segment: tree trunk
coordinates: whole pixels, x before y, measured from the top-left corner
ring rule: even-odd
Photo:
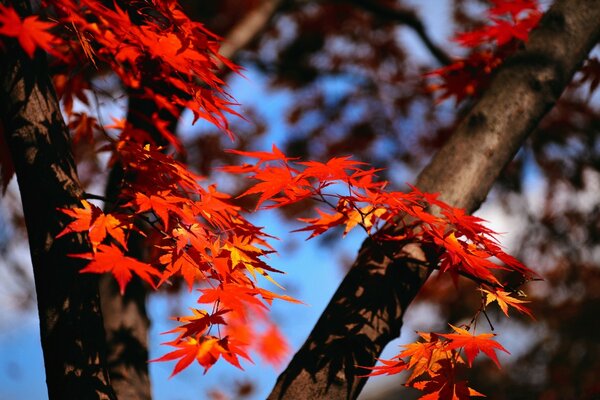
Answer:
[[[68,131],[64,123],[48,73],[44,57],[40,54],[32,60],[14,43],[5,47],[0,64],[0,117],[17,176],[28,234],[36,289],[41,335],[49,399],[115,399],[105,366],[105,339],[99,300],[97,275],[78,273],[87,261],[67,256],[69,254],[90,252],[92,248],[86,235],[70,234],[55,240],[69,219],[56,209],[77,206],[83,192],[79,182],[72,155]]]
[[[464,208],[469,212],[476,210],[484,199],[503,168],[513,157],[523,142],[555,103],[581,63],[600,37],[600,0],[559,0],[548,11],[524,48],[504,63],[479,101],[464,119],[450,139],[418,177],[416,186],[424,192],[439,192],[441,199],[454,206]],[[366,372],[355,366],[372,366],[387,343],[399,335],[405,310],[427,278],[430,270],[410,264],[410,257],[425,260],[433,267],[436,263],[427,250],[412,247],[403,249],[408,257],[391,260],[385,254],[394,254],[381,247],[386,246],[367,240],[363,244],[356,261],[338,289],[307,340],[278,379],[269,399],[355,399],[367,380],[356,376]]]

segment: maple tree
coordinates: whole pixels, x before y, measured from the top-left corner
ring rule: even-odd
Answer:
[[[276,271],[263,258],[274,251],[269,233],[249,222],[238,199],[258,194],[256,207],[275,209],[311,199],[327,206],[314,217],[302,219],[312,238],[340,225],[344,234],[359,226],[369,235],[355,265],[308,340],[280,378],[271,397],[357,397],[367,375],[391,374],[414,369],[406,384],[423,391],[423,399],[481,396],[455,373],[465,364],[460,355],[463,351],[469,367],[480,350],[499,366],[495,350],[507,351],[487,333],[471,334],[479,317],[493,301],[508,317],[508,307],[532,315],[517,294],[520,286],[537,275],[502,250],[480,219],[468,215],[478,207],[498,174],[568,82],[598,36],[594,13],[564,17],[575,7],[559,1],[543,25],[536,1],[494,1],[488,12],[492,23],[457,36],[457,43],[474,48],[467,57],[427,74],[441,81],[428,87],[440,101],[453,96],[458,103],[468,96],[483,96],[408,192],[390,191],[388,183],[375,177],[380,171],[348,157],[334,157],[325,162],[296,160],[274,146],[271,152],[230,151],[237,156],[257,159],[256,163],[221,167],[224,174],[249,174],[255,182],[236,198],[221,192],[166,151],[168,144],[181,153],[183,147],[171,128],[184,107],[233,138],[226,114],[237,114],[218,71],[224,67],[237,72],[237,67],[219,53],[219,38],[186,15],[175,1],[153,1],[142,7],[138,2],[45,1],[45,17],[29,16],[24,6],[0,6],[0,34],[11,58],[4,68],[6,90],[2,126],[11,158],[2,157],[3,185],[10,180],[14,165],[20,186],[34,264],[50,397],[83,396],[91,389],[100,398],[114,398],[104,358],[104,341],[96,278],[88,273],[112,273],[123,295],[134,275],[155,289],[182,278],[190,290],[199,285],[199,307],[188,316],[176,317],[180,325],[169,333],[177,335],[165,345],[176,348],[154,361],[175,361],[173,375],[197,361],[206,371],[221,358],[237,367],[255,351],[277,363],[287,346],[267,312],[272,301],[298,302],[291,297],[263,289],[264,280],[276,283]],[[461,275],[478,283],[483,301],[468,326],[451,328],[455,333],[420,333],[422,341],[409,345],[393,360],[371,367],[383,346],[398,330],[405,309],[434,268],[457,279]],[[69,151],[68,131],[49,84],[40,48],[53,56],[54,84],[75,143],[91,141],[110,156],[109,166],[120,175],[118,194],[105,197],[83,192]],[[89,105],[85,91],[94,89],[86,69],[76,67],[84,59],[89,67],[111,69],[134,98],[153,112],[105,126],[95,116],[74,110],[75,99]],[[490,127],[486,101],[511,101],[499,88],[511,81],[520,88],[518,109],[528,108],[529,114],[511,122],[512,134],[500,123]],[[504,60],[528,56],[527,52],[559,58],[560,73],[545,66],[514,73],[514,63],[503,69]],[[360,345],[347,346],[348,355],[333,354],[341,345],[326,340],[339,332],[364,337]],[[80,343],[93,368],[76,357],[66,360],[51,346],[65,346]],[[353,294],[372,290],[389,270],[395,270],[384,296],[374,299]],[[149,260],[126,254],[135,235],[152,248]],[[40,170],[49,184],[42,189],[53,199],[39,208],[36,184]],[[474,130],[484,151],[468,159],[460,149],[472,149]],[[20,104],[36,101],[38,127],[32,129],[32,118]],[[518,285],[507,284],[496,271],[511,271],[522,278]],[[46,293],[51,281],[65,285],[67,291]],[[316,373],[305,354],[319,350]],[[555,26],[558,13],[569,26],[569,35]],[[74,380],[74,376],[98,380],[92,387]],[[55,334],[76,326],[68,340]],[[335,304],[344,308],[335,322],[327,316],[337,312]],[[105,211],[87,200],[105,199]],[[345,375],[330,388],[337,368]],[[55,313],[68,316],[58,329]],[[305,371],[318,383],[308,388]],[[50,261],[41,248],[61,257]],[[548,34],[563,46],[548,45]],[[254,325],[268,325],[262,336]],[[40,230],[39,220],[54,221]],[[498,111],[506,114],[515,108],[508,105]],[[357,331],[347,331],[346,324],[359,326]],[[47,270],[48,262],[63,270]],[[81,327],[82,318],[89,319],[89,326]],[[568,41],[580,44],[566,50]],[[374,4],[358,2],[368,10]]]

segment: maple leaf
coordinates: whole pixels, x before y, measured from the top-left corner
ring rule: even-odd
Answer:
[[[266,270],[274,272],[281,272],[281,271],[268,267],[265,263],[258,260],[258,256],[266,254],[266,252],[253,245],[253,240],[249,237],[245,237],[234,236],[231,243],[227,243],[222,246],[223,250],[228,250],[230,254],[232,269],[240,265],[247,269],[256,281],[256,272],[263,276],[272,283],[281,288],[281,286],[268,274]]]
[[[175,329],[174,331],[182,331],[181,339],[189,336],[193,336],[204,333],[207,328],[215,324],[226,325],[223,315],[228,313],[232,310],[224,309],[220,310],[212,314],[202,310],[192,309],[194,316],[182,317],[176,318],[180,322],[185,322],[185,324]]]
[[[385,208],[381,207],[374,208],[371,204],[360,209],[353,209],[349,212],[347,216],[346,227],[344,231],[344,236],[351,231],[355,226],[360,225],[365,229],[367,233],[370,233],[371,229],[376,223],[378,218],[385,214],[387,211]]]
[[[308,177],[314,177],[320,180],[332,179],[345,181],[348,177],[347,170],[356,171],[360,168],[357,167],[366,163],[353,160],[350,160],[351,156],[346,156],[344,157],[335,157],[324,163],[314,161],[302,162],[297,163],[308,167],[303,172],[303,174]]]
[[[161,264],[166,265],[166,267],[158,286],[160,286],[170,278],[177,273],[180,273],[188,285],[189,290],[191,291],[194,283],[200,274],[202,268],[201,268],[200,263],[195,260],[200,258],[198,253],[196,252],[196,257],[192,256],[191,252],[185,251],[178,252],[172,251],[173,252],[166,253],[160,256],[159,261]]]
[[[177,374],[187,367],[195,360],[204,368],[204,374],[216,363],[221,356],[234,366],[243,369],[238,361],[238,355],[250,361],[250,358],[240,348],[229,342],[227,337],[222,339],[212,336],[202,336],[198,338],[188,337],[182,340],[177,339],[163,344],[175,347],[178,349],[159,357],[158,359],[150,360],[150,362],[167,361],[179,359],[173,370],[171,377]]]
[[[267,290],[261,288],[257,288],[256,290],[258,294],[262,297],[264,301],[270,305],[271,305],[274,299],[278,299],[289,302],[299,304],[305,304],[300,301],[290,296],[286,295],[280,295]]]
[[[127,256],[117,247],[113,245],[106,245],[102,244],[98,246],[96,253],[72,254],[68,256],[90,260],[89,264],[79,272],[84,273],[104,273],[108,272],[112,273],[118,283],[122,295],[123,295],[127,284],[132,279],[132,273],[134,273],[153,287],[156,286],[151,276],[158,277],[162,276],[156,269],[149,264],[141,262],[133,258]]]
[[[257,338],[257,343],[256,347],[258,352],[264,360],[276,366],[281,364],[285,359],[290,349],[287,342],[279,330],[275,325],[271,324],[268,329]]]
[[[446,251],[441,258],[441,262],[440,271],[444,272],[447,271],[456,274],[456,269],[462,270],[476,277],[491,283],[499,284],[498,280],[491,272],[492,269],[504,269],[490,260],[490,254],[483,250],[479,249],[473,244],[458,239],[453,232],[441,239],[435,236],[434,241],[444,247]]]
[[[451,341],[445,345],[448,350],[463,348],[470,367],[474,359],[480,351],[487,355],[500,369],[500,365],[495,350],[500,350],[510,354],[504,347],[497,342],[491,339],[496,334],[487,333],[476,335],[471,334],[465,329],[450,325],[456,333],[452,334],[438,334],[441,336]]]
[[[408,364],[401,359],[397,358],[392,360],[376,359],[384,365],[370,367],[360,366],[361,368],[373,371],[366,375],[362,375],[359,377],[368,377],[382,375],[392,375],[400,373],[408,368]]]
[[[456,358],[456,354],[446,348],[444,343],[438,337],[438,335],[431,333],[417,332],[424,342],[417,342],[402,346],[406,349],[397,356],[401,358],[409,357],[408,368],[413,370],[406,382],[408,385],[421,376],[426,373],[432,376],[436,375],[443,366],[444,362],[448,360],[456,359],[456,362],[462,362],[461,358]]]
[[[139,214],[147,211],[152,210],[161,221],[166,229],[168,229],[169,219],[169,212],[179,214],[181,211],[181,207],[177,204],[181,203],[182,199],[176,196],[170,195],[171,191],[166,190],[154,194],[146,195],[140,192],[135,192],[135,199],[124,206],[135,206]]]
[[[30,58],[32,58],[37,47],[39,47],[54,55],[61,57],[60,53],[54,51],[54,47],[59,43],[59,39],[47,31],[57,25],[55,23],[40,21],[37,16],[28,16],[22,20],[15,10],[10,7],[6,7],[0,4],[0,35],[16,38],[23,49]]]
[[[497,16],[505,14],[510,14],[513,19],[516,19],[521,13],[526,12],[535,11],[539,11],[539,4],[537,0],[491,0],[494,5],[488,12],[491,16]]]
[[[287,161],[295,159],[286,157],[284,153],[273,143],[271,152],[255,151],[242,151],[230,149],[225,151],[227,152],[251,158],[259,159],[256,164],[257,167],[266,162],[273,161]]]
[[[486,396],[469,387],[467,381],[462,381],[456,382],[449,380],[447,376],[441,374],[435,376],[430,380],[426,380],[414,383],[411,386],[419,390],[426,392],[426,394],[418,398],[418,400],[468,400],[474,397],[484,397]]]
[[[203,304],[210,303],[214,303],[218,301],[221,306],[227,309],[236,310],[242,319],[245,319],[247,308],[251,308],[255,313],[263,313],[267,308],[265,304],[257,297],[258,290],[244,285],[233,283],[224,283],[215,288],[204,288],[198,290],[202,293],[197,302]]]
[[[262,181],[252,186],[238,197],[241,197],[252,194],[261,194],[257,204],[256,208],[260,207],[263,202],[270,200],[274,200],[273,197],[287,188],[294,186],[296,182],[290,170],[286,168],[267,167],[267,168],[257,171],[251,178]]]
[[[534,319],[533,315],[529,309],[522,305],[524,303],[529,303],[529,301],[520,300],[509,295],[512,294],[499,289],[495,289],[494,291],[489,291],[485,289],[478,289],[486,294],[486,306],[493,302],[496,302],[506,316],[508,317],[508,306],[512,307],[516,309],[520,312],[528,315]]]
[[[84,208],[62,209],[58,209],[64,213],[75,219],[71,222],[55,237],[59,238],[69,233],[78,232],[89,232],[89,238],[94,252],[107,235],[109,235],[114,238],[123,248],[127,248],[126,243],[125,230],[131,227],[131,223],[125,223],[114,216],[110,214],[104,214],[101,209],[85,200],[80,200]]]
[[[310,224],[307,226],[294,231],[313,231],[307,239],[315,237],[330,229],[343,223],[347,220],[347,216],[342,213],[329,214],[324,212],[319,209],[315,209],[320,216],[321,217],[311,218],[299,218],[300,221]]]
[[[74,133],[73,141],[75,144],[82,140],[84,140],[89,143],[93,143],[93,137],[94,131],[98,130],[99,128],[98,122],[96,118],[90,116],[86,113],[72,113],[68,126],[70,130]]]

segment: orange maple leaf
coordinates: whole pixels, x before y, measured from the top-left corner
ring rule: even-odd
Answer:
[[[495,289],[494,291],[489,291],[485,289],[479,289],[486,294],[486,306],[493,302],[497,302],[498,305],[506,316],[508,317],[508,306],[512,307],[516,309],[520,312],[528,315],[535,320],[530,310],[526,307],[521,304],[525,303],[529,303],[529,301],[521,300],[509,295],[512,294],[499,289]]]
[[[204,374],[218,361],[221,355],[227,361],[238,368],[243,369],[239,362],[238,356],[251,361],[245,352],[239,347],[235,345],[226,337],[222,339],[212,336],[202,336],[198,338],[188,337],[183,340],[178,339],[170,342],[162,343],[171,346],[176,347],[177,349],[149,362],[166,361],[179,359],[172,372],[171,377],[177,374],[187,367],[195,360],[205,368]]]
[[[418,332],[424,342],[417,342],[402,346],[406,349],[397,356],[401,358],[410,357],[408,364],[408,368],[413,370],[410,376],[405,382],[409,384],[425,373],[434,376],[442,367],[443,362],[457,356],[452,351],[447,349],[442,341],[439,340],[437,334]],[[456,362],[463,362],[461,358],[456,358]]]
[[[85,200],[81,200],[83,208],[63,209],[58,209],[64,213],[75,219],[71,222],[55,237],[59,238],[69,233],[78,232],[89,232],[89,236],[94,252],[108,234],[115,239],[123,248],[127,248],[126,243],[125,230],[129,228],[131,224],[125,223],[111,214],[104,214],[101,209]]]
[[[474,359],[480,351],[487,355],[500,369],[500,365],[495,350],[500,350],[510,354],[504,347],[497,342],[491,339],[496,334],[487,333],[476,335],[471,334],[465,329],[450,325],[456,333],[452,334],[440,334],[440,336],[450,340],[446,345],[446,349],[450,350],[463,348],[470,367]]]

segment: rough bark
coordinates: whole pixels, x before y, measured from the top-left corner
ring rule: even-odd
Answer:
[[[442,200],[471,212],[478,208],[503,168],[513,157],[523,142],[554,104],[585,57],[600,37],[600,0],[561,0],[556,2],[545,15],[539,26],[531,35],[528,44],[503,65],[480,100],[465,117],[450,139],[418,177],[416,186],[427,192],[439,192]],[[356,377],[365,371],[357,369],[355,365],[372,366],[388,341],[399,336],[403,313],[426,280],[429,270],[410,264],[410,258],[424,259],[435,266],[435,259],[414,248],[403,250],[409,254],[392,260],[385,255],[393,253],[368,240],[363,244],[356,261],[336,292],[305,343],[279,378],[268,399],[305,399],[310,398],[353,399],[358,396],[367,379]]]
[[[78,273],[86,262],[66,255],[92,251],[87,236],[71,234],[56,240],[56,236],[70,219],[56,210],[77,205],[82,193],[71,151],[68,131],[64,123],[54,91],[48,75],[45,61],[41,53],[32,61],[16,44],[7,46],[0,62],[0,117],[17,176],[27,229],[34,274],[47,385],[50,399],[115,399],[105,366],[105,339],[99,300],[97,275]]]

